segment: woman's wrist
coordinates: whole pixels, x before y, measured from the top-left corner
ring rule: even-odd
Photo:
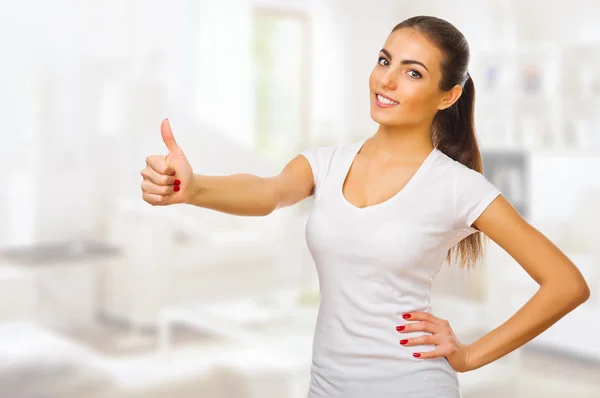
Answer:
[[[476,359],[474,353],[474,348],[472,344],[467,344],[466,347],[465,369],[464,373],[465,372],[468,372],[476,369],[480,366],[476,363]]]
[[[188,190],[185,199],[185,203],[191,205],[200,206],[200,202],[199,198],[204,190],[203,185],[203,176],[198,174],[193,174],[190,180]]]

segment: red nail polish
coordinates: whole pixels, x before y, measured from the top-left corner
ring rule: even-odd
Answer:
[[[421,354],[419,353],[413,353],[413,356],[417,358],[421,356]]]
[[[404,340],[400,340],[400,344],[404,344],[403,345],[407,343],[409,341],[406,339],[402,339]]]
[[[181,183],[181,181],[177,179],[175,180],[174,181],[174,185],[180,185]]]
[[[397,326],[396,329],[397,331],[401,331],[405,329],[405,326]]]
[[[411,315],[409,314],[404,314],[401,316],[405,319],[407,319],[411,317]]]
[[[180,186],[179,185],[175,185],[173,189],[174,189],[175,192],[178,192],[180,190]]]

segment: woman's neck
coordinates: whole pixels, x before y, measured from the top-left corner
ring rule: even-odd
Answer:
[[[430,137],[430,129],[418,128],[409,128],[389,127],[381,125],[376,132],[369,140],[365,153],[374,155],[383,160],[390,159],[421,159],[426,157],[433,150],[434,146]]]

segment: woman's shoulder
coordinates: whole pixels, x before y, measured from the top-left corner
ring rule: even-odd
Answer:
[[[450,175],[444,174],[448,179],[447,187],[451,185],[451,190],[453,198],[454,213],[458,224],[467,231],[472,232],[476,231],[471,226],[479,216],[487,207],[501,192],[484,174],[461,163],[444,154],[445,155],[439,157],[445,169]]]
[[[438,158],[440,162],[442,172],[440,173],[452,188],[452,191],[455,196],[477,196],[481,193],[498,192],[498,190],[487,176],[483,173],[471,168],[443,153]]]
[[[355,145],[359,145],[359,141],[350,141],[346,142],[333,143],[322,145],[314,145],[309,147],[299,154],[303,156],[307,159],[311,167],[316,185],[320,186],[335,165],[341,165],[342,163],[335,159],[345,159],[345,155],[351,152]]]
[[[478,175],[482,174],[476,170],[475,170],[452,158],[440,150],[437,150],[441,153],[439,157],[442,166],[446,169],[451,171],[455,177],[462,178],[478,178]]]

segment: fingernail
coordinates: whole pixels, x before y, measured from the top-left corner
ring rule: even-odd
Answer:
[[[174,181],[174,185],[180,185],[181,183],[181,181],[177,179],[175,180]]]
[[[417,358],[421,356],[421,354],[419,353],[413,353],[413,356]]]
[[[401,316],[405,319],[407,319],[411,317],[411,315],[409,314],[404,314]]]
[[[396,329],[397,331],[401,331],[405,329],[405,326],[397,326]]]
[[[178,192],[180,190],[180,186],[179,185],[175,185],[177,186],[173,186],[175,187],[173,188],[175,192]]]
[[[409,341],[406,339],[402,339],[404,340],[400,340],[400,344],[405,344]]]

